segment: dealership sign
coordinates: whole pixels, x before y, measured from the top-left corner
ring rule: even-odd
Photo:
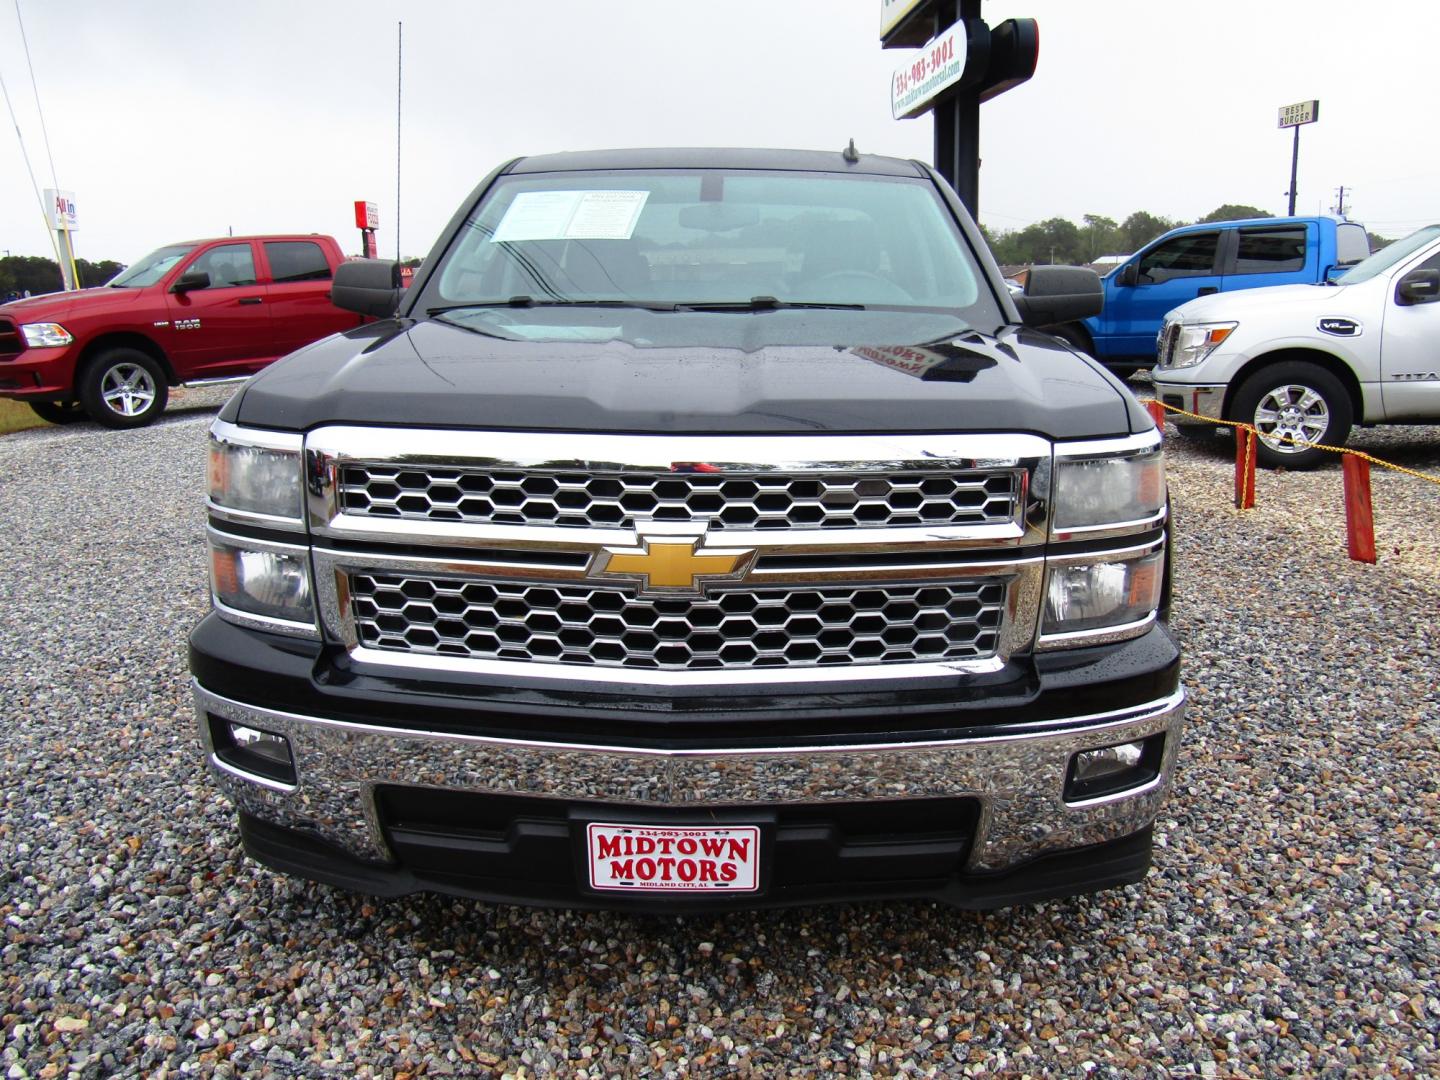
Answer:
[[[71,231],[78,229],[78,217],[73,192],[45,188],[44,197],[47,208],[47,214],[51,227],[56,230]]]
[[[881,0],[881,19],[880,35],[883,40],[897,25],[926,0]]]
[[[895,71],[892,77],[892,116],[897,119],[914,117],[929,109],[938,95],[958,83],[964,74],[967,56],[967,35],[964,23],[957,23],[928,43]]]

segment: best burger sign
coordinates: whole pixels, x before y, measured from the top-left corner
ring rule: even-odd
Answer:
[[[645,891],[691,891],[722,890],[730,893],[758,890],[759,827],[752,826],[712,827],[652,827],[633,825],[590,823],[587,828],[591,888],[606,890]]]

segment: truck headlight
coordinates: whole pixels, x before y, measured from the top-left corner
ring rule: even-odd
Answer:
[[[1173,348],[1167,357],[1163,357],[1163,366],[1169,369],[1189,368],[1198,365],[1216,348],[1226,340],[1239,325],[1233,321],[1189,324],[1181,324]]]
[[[69,345],[74,341],[73,336],[61,324],[50,322],[21,324],[20,329],[29,347],[61,347]]]
[[[258,517],[277,527],[303,528],[302,436],[298,434],[247,429],[222,421],[217,421],[211,426],[209,464],[209,498],[213,509],[220,511],[220,516]]]
[[[313,595],[310,579],[308,553],[304,548],[222,534],[212,530],[209,537],[212,596],[222,617],[248,625],[258,625],[281,632],[315,634]]]
[[[1145,440],[1136,450],[1090,455],[1090,447],[1082,446],[1057,449],[1052,532],[1058,538],[1065,538],[1063,534],[1127,531],[1125,526],[1146,527],[1152,525],[1166,506],[1166,488],[1163,451],[1159,448],[1158,435]]]
[[[1041,646],[1080,644],[1069,635],[1084,635],[1088,640],[1142,633],[1161,601],[1165,551],[1162,547],[1157,550],[1073,557],[1048,567]],[[1094,633],[1117,630],[1127,631],[1119,634]]]

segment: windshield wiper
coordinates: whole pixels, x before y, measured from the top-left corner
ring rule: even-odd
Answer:
[[[728,312],[761,311],[787,309],[842,310],[867,310],[864,304],[854,303],[783,301],[773,296],[759,295],[751,298],[747,301],[710,301],[680,302],[675,305],[676,310],[708,312]]]
[[[538,299],[522,294],[505,299],[483,300],[429,308],[426,312],[430,317],[450,312],[470,309],[514,307],[519,308],[542,307],[636,308],[653,311],[671,312],[676,310],[676,305],[654,301],[609,299],[568,299],[562,298]]]

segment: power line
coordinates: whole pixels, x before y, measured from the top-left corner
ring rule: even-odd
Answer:
[[[48,131],[44,116],[30,52],[21,14],[20,0],[15,0],[16,15],[28,68],[44,143],[52,175],[52,183],[57,190],[59,189],[58,179],[48,136]]]
[[[3,96],[15,131],[22,155],[31,183],[47,234],[50,238],[55,254],[58,268],[61,258],[58,244],[49,226],[49,220],[45,209],[45,205],[36,181],[20,127],[16,118],[12,103],[2,75],[0,75],[0,92]]]
[[[24,27],[19,0],[14,0],[17,21],[22,41],[43,139],[52,176],[52,184],[58,195],[59,189],[58,176],[54,163],[33,64]],[[59,261],[68,259],[69,282],[76,288],[81,287],[75,258],[73,241],[65,217],[60,217],[60,230],[64,238],[66,251],[65,256],[61,256],[58,241],[52,240]],[[65,261],[61,261],[62,286],[65,278]],[[42,216],[44,210],[42,201]]]

